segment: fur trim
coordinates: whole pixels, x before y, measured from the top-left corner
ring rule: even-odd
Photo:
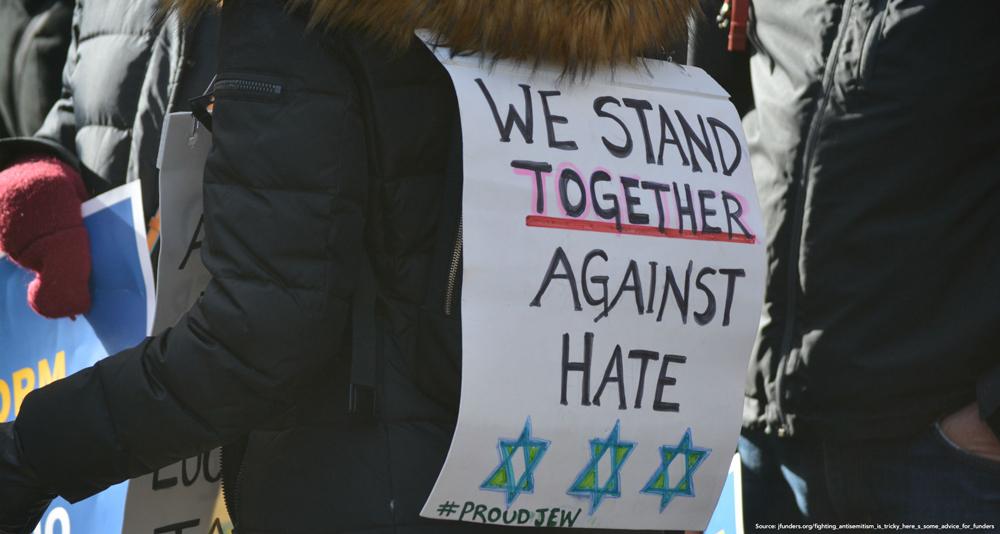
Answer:
[[[567,73],[587,72],[597,67],[632,63],[645,54],[661,54],[671,46],[685,39],[688,19],[697,11],[698,0],[285,0],[292,9],[305,9],[310,11],[310,27],[349,28],[363,31],[400,48],[409,45],[415,28],[427,28],[439,36],[439,42],[459,52],[481,52],[494,59],[510,59],[534,63],[549,61],[561,65]],[[219,4],[221,0],[163,0],[169,7],[178,9],[184,18],[191,19],[204,9]]]

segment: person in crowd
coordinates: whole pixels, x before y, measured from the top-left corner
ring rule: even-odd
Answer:
[[[442,465],[456,423],[461,361],[459,276],[448,276],[452,258],[460,256],[461,147],[457,103],[447,72],[412,32],[427,27],[452,49],[527,62],[552,61],[581,79],[594,68],[632,63],[642,52],[662,52],[685,35],[693,0],[467,2],[463,1],[227,0],[222,7],[212,122],[214,146],[207,162],[204,181],[205,233],[202,257],[213,278],[201,298],[173,329],[27,396],[15,423],[0,426],[0,531],[27,532],[53,494],[77,501],[118,482],[223,444],[224,495],[238,532],[479,533],[493,530],[484,526],[426,520],[417,517]],[[212,0],[177,0],[180,10],[189,16],[217,8]]]
[[[1000,389],[1000,218],[1000,35],[993,28],[1000,4],[987,0],[958,3],[936,0],[815,0],[804,2],[753,0],[750,21],[753,110],[744,118],[752,164],[767,227],[768,275],[765,306],[748,378],[741,443],[745,524],[750,533],[756,525],[794,522],[943,524],[996,523],[1000,516]]]
[[[70,41],[73,8],[74,2],[70,0],[0,0],[0,138],[31,135],[38,129],[53,103],[59,97],[60,77]]]
[[[144,211],[148,220],[158,209],[158,173],[156,165],[161,126],[167,112],[188,110],[188,101],[204,92],[212,79],[218,30],[216,17],[211,13],[189,28],[181,29],[178,17],[160,17],[158,0],[80,0],[72,17],[72,39],[62,77],[62,90],[40,130],[33,136],[0,139],[0,248],[21,265],[40,273],[29,289],[30,304],[40,314],[50,318],[79,315],[88,310],[89,248],[79,209],[82,200],[133,180],[141,180]]]

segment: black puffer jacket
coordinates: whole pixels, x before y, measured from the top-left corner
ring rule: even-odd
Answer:
[[[15,423],[28,462],[62,495],[77,500],[114,483],[218,445],[246,441],[246,448],[227,448],[225,492],[240,534],[326,532],[403,533],[490,532],[481,525],[435,522],[417,517],[445,458],[457,415],[460,331],[455,260],[458,256],[461,179],[457,104],[448,74],[411,32],[426,2],[316,0],[315,22],[327,31],[307,31],[307,16],[272,0],[227,0],[224,6],[213,119],[214,145],[206,167],[204,194],[206,237],[203,258],[213,277],[203,296],[172,330],[28,396]],[[544,46],[569,37],[599,52],[613,46],[571,24],[550,26],[543,33],[535,22],[569,19],[568,10],[590,6],[617,34],[637,37],[627,46],[614,42],[620,60],[684,32],[686,2],[636,1],[616,13],[603,11],[611,2],[530,1],[531,9],[552,10],[514,25],[505,10],[528,2],[438,3],[469,6],[470,22],[492,24],[492,32],[469,32],[459,48],[493,50],[486,37],[492,36],[504,54],[531,59]],[[348,388],[353,376],[362,378],[362,348],[373,340],[375,390],[373,407],[364,388]],[[551,55],[572,70],[592,67],[595,57],[577,47],[556,47]],[[377,299],[371,320],[360,312],[368,272],[374,272]],[[438,27],[470,27],[447,18]],[[510,32],[519,28],[529,36],[510,40]]]
[[[59,96],[59,74],[62,70],[70,40],[73,0],[0,0],[0,138],[32,135],[41,124],[52,104]]]
[[[840,440],[904,435],[925,430],[934,420],[975,400],[1000,436],[1000,172],[1000,33],[995,30],[1000,4],[991,0],[853,0],[797,2],[754,0],[751,34],[757,49],[750,63],[757,110],[744,120],[767,228],[770,263],[763,319],[747,390],[745,425],[785,434],[808,428]]]
[[[209,13],[195,28],[182,29],[177,16],[159,17],[160,2],[156,0],[78,0],[72,18],[72,36],[63,74],[61,94],[38,132],[32,136],[0,140],[0,169],[23,156],[50,154],[62,159],[80,171],[91,194],[98,194],[130,181],[141,180],[146,218],[153,217],[158,206],[158,175],[156,161],[163,118],[166,113],[188,109],[188,99],[202,94],[211,81],[218,28],[217,17]]]

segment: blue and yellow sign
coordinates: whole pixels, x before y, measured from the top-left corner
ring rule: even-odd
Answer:
[[[27,288],[34,275],[22,269],[5,257],[0,257],[0,421],[9,421],[15,418],[26,395],[33,390],[92,365],[104,357],[135,345],[145,338],[152,309],[152,279],[149,258],[146,250],[139,189],[137,182],[110,192],[84,204],[84,222],[90,237],[92,272],[90,283],[92,309],[83,316],[72,319],[50,320],[38,315],[27,306]],[[126,483],[122,483],[90,498],[73,505],[61,499],[54,501],[36,530],[35,534],[106,533],[121,532],[126,493]]]

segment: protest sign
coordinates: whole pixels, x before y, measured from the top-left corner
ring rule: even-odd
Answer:
[[[157,300],[152,334],[157,335],[173,325],[193,304],[207,285],[210,275],[201,260],[200,249],[203,236],[202,189],[204,165],[212,144],[212,135],[189,112],[170,113],[165,119],[158,157],[160,213],[160,248],[157,272]]]
[[[429,518],[521,526],[636,529],[704,529],[725,483],[740,426],[745,373],[763,302],[765,235],[739,116],[723,90],[701,70],[651,60],[641,67],[596,72],[582,84],[549,67],[483,60],[481,56],[454,56],[439,46],[434,51],[452,77],[461,116],[463,151],[462,395],[457,429],[444,468],[421,514]]]
[[[148,475],[129,481],[123,533],[186,534],[232,534],[232,525],[223,507],[216,506],[220,496],[221,467],[218,449],[159,469]]]
[[[714,512],[704,534],[743,534],[742,492],[741,469],[740,457],[737,453],[733,458],[725,483]]]
[[[43,318],[30,309],[27,303],[27,288],[34,275],[11,262],[9,258],[0,257],[0,402],[0,421],[12,421],[27,393],[89,366],[108,355],[133,346],[142,341],[149,327],[153,309],[152,273],[146,243],[139,183],[134,182],[84,203],[83,214],[90,241],[92,272],[90,282],[92,309],[81,317],[55,320]],[[35,530],[34,534],[109,533],[121,531],[127,484],[122,483],[72,506],[61,498],[54,501]]]
[[[164,124],[158,157],[160,212],[160,248],[157,273],[157,300],[151,335],[158,335],[175,324],[178,320],[197,300],[208,283],[211,276],[201,261],[200,251],[202,236],[202,189],[204,165],[212,144],[212,135],[190,113],[179,112],[168,114]],[[219,507],[221,471],[218,449],[162,468],[131,481],[129,485],[123,532],[228,534],[233,530],[223,507]]]

